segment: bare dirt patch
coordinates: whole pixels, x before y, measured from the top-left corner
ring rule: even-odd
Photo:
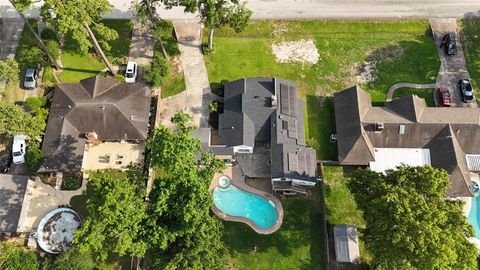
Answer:
[[[374,61],[367,61],[369,62],[364,62],[359,68],[359,73],[357,77],[357,82],[360,83],[369,83],[375,81],[375,80],[377,76],[376,66],[376,62]]]
[[[305,40],[303,39],[299,41],[295,41],[275,43],[272,44],[272,51],[276,58],[276,61],[282,63],[292,63],[296,62],[310,64],[316,64],[319,60],[320,56],[316,47],[313,40]]]

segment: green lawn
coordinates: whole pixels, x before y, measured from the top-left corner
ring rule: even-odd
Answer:
[[[434,89],[419,89],[405,88],[401,88],[396,90],[393,97],[396,98],[413,94],[419,96],[417,97],[423,98],[426,102],[427,106],[431,107],[435,107],[434,94]]]
[[[309,197],[303,197],[282,199],[282,203],[284,210],[284,220],[280,230],[270,235],[261,235],[256,233],[249,227],[243,223],[225,222],[225,230],[224,241],[231,257],[230,263],[231,269],[254,269],[258,270],[267,269],[285,270],[296,269],[323,269],[323,230],[321,218],[319,191],[315,190],[313,195]],[[257,251],[253,251],[253,246],[257,246]]]
[[[210,83],[219,83],[225,80],[232,80],[244,77],[271,77],[276,76],[295,81],[301,98],[305,101],[306,134],[307,138],[315,138],[308,143],[318,148],[317,154],[320,159],[336,159],[336,147],[328,142],[329,135],[334,129],[331,99],[325,98],[333,93],[354,85],[359,65],[366,61],[377,61],[377,78],[374,82],[361,86],[372,94],[372,101],[376,104],[384,103],[388,89],[392,85],[399,82],[430,83],[435,81],[440,63],[432,39],[428,34],[429,25],[427,20],[387,20],[375,21],[371,20],[355,21],[321,20],[323,21],[253,21],[245,31],[239,34],[230,29],[222,29],[215,32],[214,40],[216,50],[214,54],[205,56]],[[272,42],[295,41],[302,39],[313,39],[321,58],[317,64],[295,64],[277,63],[271,49]]]
[[[60,80],[63,82],[78,82],[79,80],[94,76],[107,67],[96,53],[83,54],[78,51],[78,47],[74,40],[70,37],[66,35],[64,46],[61,57],[62,64],[64,65],[64,69],[60,74]],[[119,38],[109,43],[111,47],[110,51],[105,51],[108,59],[114,64],[126,63],[128,55],[131,36],[131,32],[133,28],[133,24],[130,20],[112,19],[105,19],[102,23],[118,32]]]
[[[162,40],[165,48],[167,52],[170,57],[170,73],[162,86],[161,97],[164,98],[178,94],[186,89],[184,76],[183,71],[181,68],[181,64],[178,58],[180,54],[177,41],[173,33],[173,24],[169,21],[163,21],[164,25],[158,33]],[[161,48],[157,42],[155,49],[155,55],[162,55]]]
[[[466,18],[459,21],[461,32],[461,39],[468,69],[474,89],[479,89],[480,83],[480,19],[476,18]],[[478,90],[477,92],[477,98],[478,96]]]
[[[352,194],[347,186],[349,172],[350,174],[353,169],[339,166],[323,166],[323,172],[325,191],[325,197],[327,212],[327,221],[330,227],[336,224],[351,224],[357,226],[360,234],[360,241],[359,241],[361,260],[367,264],[372,260],[368,252],[364,246],[361,234],[366,225],[362,215],[362,212],[358,209]],[[364,267],[366,269],[370,268]]]

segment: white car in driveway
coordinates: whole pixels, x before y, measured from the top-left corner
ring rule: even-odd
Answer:
[[[24,135],[17,135],[15,136],[14,136],[12,149],[13,163],[16,164],[20,164],[25,162],[25,158],[26,140],[26,136]]]
[[[138,68],[137,64],[138,63],[129,61],[127,64],[127,66],[125,76],[125,82],[128,83],[134,83],[136,80]]]

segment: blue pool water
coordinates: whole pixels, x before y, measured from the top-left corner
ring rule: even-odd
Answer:
[[[213,200],[216,207],[227,215],[238,217],[243,217],[249,219],[259,227],[265,229],[273,226],[277,219],[277,214],[274,203],[266,199],[255,194],[250,193],[231,185],[226,188],[217,187],[213,192]]]
[[[476,239],[480,239],[480,223],[479,225],[480,219],[480,196],[477,196],[472,199],[472,203],[470,211],[468,217],[468,222],[473,226],[475,234]]]

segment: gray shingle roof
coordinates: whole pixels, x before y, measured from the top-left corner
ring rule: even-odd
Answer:
[[[364,98],[366,92],[358,87],[354,87],[335,94],[335,112],[339,161],[343,165],[368,165],[373,159],[370,149],[374,148],[429,148],[432,166],[446,169],[450,175],[451,185],[448,194],[453,197],[462,196],[472,196],[470,186],[470,178],[466,162],[465,154],[480,154],[480,144],[475,142],[480,141],[480,127],[479,122],[480,110],[472,108],[448,108],[426,107],[425,101],[415,96],[407,96],[386,103],[385,107],[371,107],[369,98]],[[379,123],[383,123],[384,129],[380,132],[375,132],[375,125]],[[405,129],[404,134],[399,134],[399,125],[404,125]]]
[[[39,172],[60,171],[77,171],[81,169],[84,147],[84,134],[93,131],[98,135],[98,139],[102,141],[133,140],[145,140],[147,136],[151,92],[143,83],[126,84],[114,79],[97,76],[92,78],[85,79],[77,83],[58,84],[55,89],[42,148],[44,160]]]
[[[269,141],[271,148],[271,174],[272,178],[287,177],[312,181],[316,181],[316,151],[305,146],[305,134],[303,102],[297,98],[295,83],[277,78],[245,78],[225,84],[224,113],[219,116],[219,132],[221,144],[228,147],[246,145],[254,147],[256,141]]]

